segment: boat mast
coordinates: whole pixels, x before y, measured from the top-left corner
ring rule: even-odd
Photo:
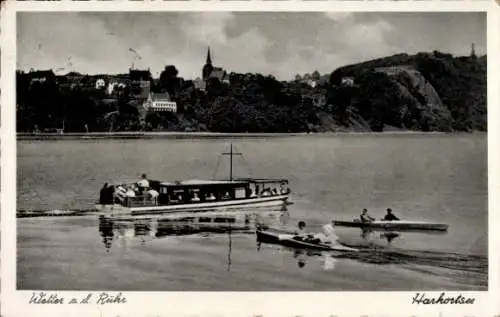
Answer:
[[[233,155],[242,155],[242,153],[237,152],[233,152],[233,146],[231,142],[230,147],[230,152],[228,153],[223,153],[223,155],[229,155],[230,157],[229,177],[229,181],[232,181],[233,179],[233,175],[232,177],[233,171]]]
[[[230,181],[232,181],[232,163],[233,153],[232,142],[230,145],[230,174],[229,172]]]

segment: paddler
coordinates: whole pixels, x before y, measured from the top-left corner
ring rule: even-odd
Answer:
[[[369,215],[368,216],[368,212],[366,208],[365,207],[362,211],[362,215],[361,213],[360,218],[361,222],[371,222],[375,220],[375,218],[374,218]]]
[[[294,233],[297,235],[301,235],[305,234],[304,230],[306,226],[306,223],[303,221],[299,221],[297,226],[299,231]]]
[[[306,233],[305,231],[306,223],[303,221],[299,221],[297,226],[299,230],[295,232],[294,233],[295,236],[294,239],[302,241],[307,241],[305,240],[312,242],[313,239],[315,239],[314,235],[310,233]]]
[[[393,209],[389,208],[385,211],[387,211],[387,213],[383,219],[385,221],[395,221],[400,220],[399,218],[395,216],[392,212],[392,210]]]
[[[338,237],[335,233],[334,229],[333,224],[327,224],[322,227],[323,232],[317,233],[316,234],[312,233],[306,233],[304,230],[307,224],[301,220],[298,224],[299,232],[294,233],[296,235],[295,239],[312,243],[320,243],[336,245],[341,245],[338,241]]]

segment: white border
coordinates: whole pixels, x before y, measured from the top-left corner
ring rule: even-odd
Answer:
[[[317,317],[326,316],[425,316],[460,317],[471,316],[492,317],[500,312],[500,305],[496,303],[500,297],[500,253],[498,249],[500,243],[498,208],[500,147],[498,118],[500,118],[500,82],[498,76],[500,70],[499,7],[492,1],[407,1],[403,2],[381,1],[245,1],[176,1],[130,2],[117,1],[101,2],[15,2],[10,0],[2,5],[1,28],[1,112],[1,243],[1,266],[2,316],[215,316],[313,316]],[[15,100],[16,34],[15,15],[17,11],[352,11],[488,11],[487,51],[488,55],[488,149],[489,171],[488,175],[489,193],[489,292],[461,292],[461,294],[476,297],[476,305],[434,305],[430,306],[412,305],[410,301],[416,292],[224,292],[204,293],[182,292],[125,292],[129,304],[109,306],[27,305],[31,292],[15,290],[16,268],[16,165]],[[86,294],[88,292],[57,292],[66,297]],[[435,296],[440,292],[427,292]],[[449,296],[458,292],[448,292]]]

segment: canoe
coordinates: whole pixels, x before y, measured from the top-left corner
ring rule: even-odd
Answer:
[[[384,221],[362,222],[358,220],[353,221],[332,221],[335,226],[378,229],[391,230],[414,230],[437,231],[447,231],[449,225],[445,224],[435,223],[416,221]]]
[[[307,249],[326,251],[334,251],[353,252],[359,250],[341,245],[334,245],[314,242],[305,240],[301,240],[297,235],[286,233],[282,233],[271,231],[257,230],[257,240],[260,242],[278,244],[285,246],[294,248]]]

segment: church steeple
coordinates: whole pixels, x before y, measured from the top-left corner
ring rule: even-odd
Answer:
[[[211,65],[212,63],[210,51],[210,47],[208,47],[207,57],[206,62],[207,65]]]
[[[210,47],[208,47],[206,62],[206,63],[202,69],[202,76],[203,80],[207,80],[212,72],[214,68],[212,64],[211,56],[210,51]]]

